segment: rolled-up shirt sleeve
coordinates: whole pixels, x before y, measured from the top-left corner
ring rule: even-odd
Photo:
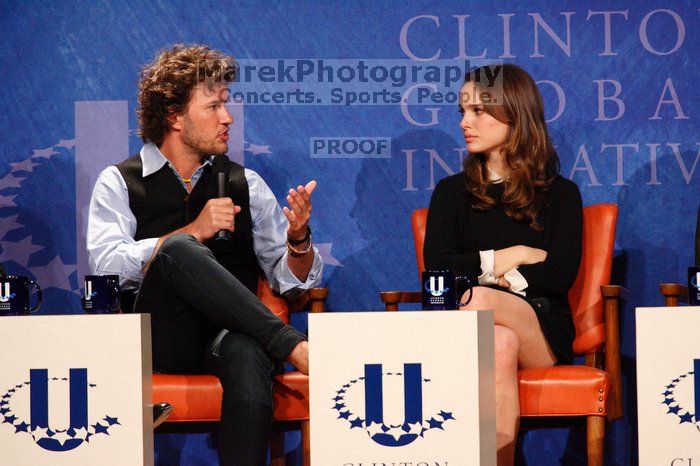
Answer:
[[[320,285],[322,276],[323,263],[317,248],[313,247],[314,259],[306,280],[302,283],[289,268],[287,260],[286,237],[288,226],[288,222],[272,191],[262,178],[254,171],[246,169],[245,174],[249,187],[254,248],[258,261],[266,276],[272,289],[288,296]]]
[[[136,220],[129,207],[128,192],[125,181],[116,167],[110,166],[100,174],[94,187],[89,209],[87,236],[87,246],[90,270],[95,274],[120,274],[121,285],[126,289],[136,287],[143,279],[143,269],[154,251],[158,238],[150,238],[137,241],[134,238],[136,231]]]
[[[481,285],[497,285],[498,282],[496,278],[493,273],[495,262],[495,250],[485,250],[483,251],[479,251],[481,274],[478,278],[478,283]]]
[[[517,268],[512,268],[504,274],[504,278],[510,283],[510,290],[523,296],[525,296],[528,285],[527,281],[523,275],[519,272]]]
[[[478,283],[485,286],[494,285],[498,285],[498,279],[493,273],[495,265],[495,250],[485,250],[483,251],[479,251],[481,274],[478,278]],[[526,280],[515,267],[504,273],[504,277],[511,285],[508,289],[523,296],[527,295],[525,291],[528,285]]]

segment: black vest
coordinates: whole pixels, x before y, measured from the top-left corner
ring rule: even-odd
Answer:
[[[134,240],[159,237],[185,226],[195,220],[208,200],[217,197],[216,178],[213,173],[211,165],[205,164],[202,175],[190,193],[188,193],[167,162],[156,172],[144,177],[141,157],[137,154],[116,166],[125,180],[128,190],[130,208],[138,222]],[[241,165],[228,160],[230,166],[228,190],[234,203],[242,208],[235,218],[235,229],[228,243],[223,244],[210,240],[204,243],[211,250],[218,262],[230,272],[245,286],[256,294],[260,270],[253,246],[252,221],[250,210],[248,184]]]

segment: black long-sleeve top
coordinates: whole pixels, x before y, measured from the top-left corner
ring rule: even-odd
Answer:
[[[582,200],[576,184],[560,176],[556,177],[550,188],[546,204],[538,219],[544,230],[538,231],[526,224],[518,222],[505,214],[499,204],[487,211],[479,211],[471,207],[463,172],[441,180],[437,185],[430,201],[424,250],[424,261],[427,269],[448,269],[469,276],[475,283],[481,272],[479,251],[501,249],[517,245],[529,246],[547,251],[545,262],[519,266],[518,270],[528,282],[527,298],[540,297],[556,298],[563,303],[567,303],[566,294],[576,278],[581,258],[582,230]],[[498,201],[503,195],[504,183],[492,183],[487,190],[488,195]]]

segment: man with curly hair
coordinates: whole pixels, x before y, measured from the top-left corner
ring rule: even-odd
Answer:
[[[308,373],[308,346],[305,336],[283,322],[262,304],[256,295],[259,272],[265,273],[273,289],[283,294],[293,295],[320,283],[323,262],[311,241],[309,222],[315,181],[288,191],[287,206],[281,209],[269,187],[256,172],[220,157],[228,151],[229,126],[235,122],[226,108],[229,94],[228,84],[234,80],[238,67],[231,57],[205,46],[176,45],[162,52],[142,70],[138,96],[140,133],[145,143],[139,154],[103,171],[96,182],[90,205],[87,241],[91,270],[97,274],[120,274],[123,290],[137,290],[134,311],[151,313],[154,370],[166,373],[192,373],[213,372],[219,376],[224,390],[220,428],[219,455],[222,465],[265,465],[272,410],[272,379],[279,362],[287,360],[304,373]],[[229,197],[218,198],[216,171],[228,172]],[[213,240],[220,230],[231,231],[229,242]]]

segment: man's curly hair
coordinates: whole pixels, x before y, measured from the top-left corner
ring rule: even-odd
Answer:
[[[161,50],[153,61],[144,66],[141,72],[138,88],[138,106],[137,113],[139,121],[140,135],[144,142],[152,142],[159,146],[170,127],[166,118],[170,114],[186,111],[192,89],[199,83],[205,83],[210,91],[218,83],[228,83],[234,81],[238,71],[238,66],[234,58],[204,45],[192,45],[176,44],[170,48]]]

